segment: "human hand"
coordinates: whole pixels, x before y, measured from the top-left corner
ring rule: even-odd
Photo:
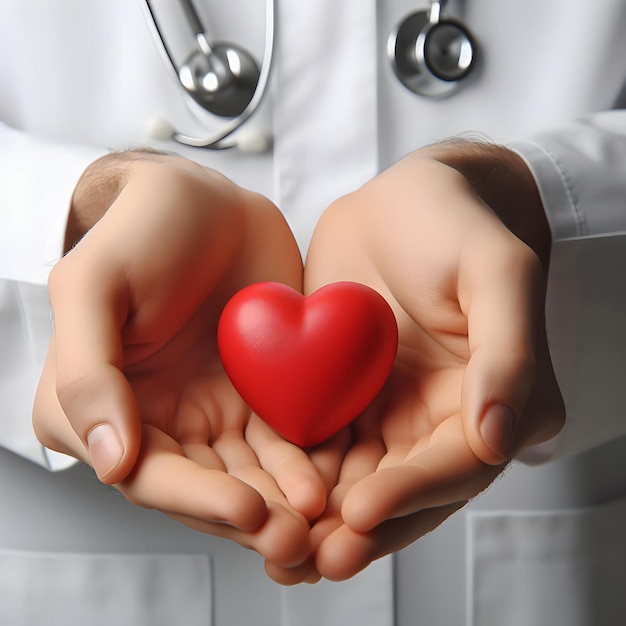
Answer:
[[[316,569],[330,579],[347,579],[378,557],[398,550],[437,526],[494,480],[510,459],[524,449],[554,436],[563,425],[564,411],[547,347],[544,314],[546,272],[550,237],[534,182],[519,158],[501,147],[454,144],[416,151],[361,188],[333,204],[318,223],[307,258],[305,273],[306,294],[331,281],[352,280],[374,287],[388,300],[397,317],[400,339],[397,359],[389,380],[372,406],[352,425],[353,442],[344,458],[338,483],[330,495],[326,511],[312,527]]]
[[[132,503],[161,510],[195,529],[231,539],[262,554],[269,562],[292,566],[309,556],[309,520],[320,514],[325,504],[327,481],[303,451],[279,438],[252,413],[232,387],[222,368],[216,346],[216,327],[220,312],[231,295],[249,283],[265,280],[281,281],[301,291],[302,265],[297,246],[285,221],[271,201],[239,187],[221,175],[182,158],[152,153],[124,153],[96,162],[77,186],[68,233],[68,244],[93,225],[85,237],[52,269],[48,291],[56,321],[33,412],[34,429],[43,444],[93,465],[101,481],[115,485]]]

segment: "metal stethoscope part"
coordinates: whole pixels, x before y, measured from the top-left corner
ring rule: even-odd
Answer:
[[[196,41],[197,48],[179,68],[165,42],[149,0],[145,0],[144,4],[149,22],[153,25],[159,47],[188,97],[212,114],[229,119],[222,129],[209,137],[193,137],[175,130],[164,120],[154,120],[152,135],[160,139],[172,139],[187,146],[211,149],[224,149],[238,147],[251,152],[262,152],[269,146],[269,139],[256,134],[242,142],[231,139],[231,135],[241,128],[258,109],[267,91],[274,50],[275,34],[275,0],[266,0],[266,21],[264,51],[260,69],[253,57],[239,46],[228,42],[210,42],[191,0],[181,0],[181,4]]]
[[[445,6],[445,0],[432,0],[429,9],[418,11],[407,16],[389,35],[387,46],[387,54],[395,74],[402,84],[415,94],[435,98],[440,98],[451,94],[458,89],[474,67],[476,55],[476,47],[473,38],[465,26],[454,20],[442,17],[442,13]]]
[[[178,71],[179,80],[189,94],[202,106],[211,113],[223,117],[235,117],[242,114],[251,101],[259,81],[260,71],[253,57],[241,47],[229,42],[221,42],[209,43],[205,31],[193,6],[191,0],[182,0],[182,5],[196,40],[197,48],[187,59]]]

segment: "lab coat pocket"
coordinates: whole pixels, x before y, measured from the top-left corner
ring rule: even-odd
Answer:
[[[207,555],[166,554],[152,555],[62,554],[0,550],[0,624],[15,626],[106,626],[114,625],[125,626],[171,626],[178,623],[187,626],[207,626],[211,624],[212,607],[210,561]]]
[[[551,512],[473,512],[468,515],[469,548],[471,552],[469,560],[468,595],[472,626],[616,626],[624,624],[626,612],[626,498],[608,504],[590,508]]]

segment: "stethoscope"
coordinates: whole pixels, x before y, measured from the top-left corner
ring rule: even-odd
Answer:
[[[389,35],[387,45],[387,55],[395,74],[403,85],[416,94],[433,98],[442,98],[450,95],[460,88],[466,81],[475,64],[477,47],[469,30],[459,21],[443,16],[446,0],[431,0],[430,7],[413,13],[404,18]]]
[[[144,0],[143,4],[149,23],[153,28],[161,52],[176,80],[183,88],[183,93],[191,110],[198,106],[213,115],[228,120],[220,130],[207,137],[193,137],[177,131],[166,120],[156,118],[149,121],[149,133],[154,139],[167,141],[171,139],[186,146],[216,150],[238,147],[243,152],[258,153],[266,151],[272,140],[261,132],[239,133],[237,139],[232,136],[255,114],[266,94],[273,58],[275,38],[275,0],[266,0],[265,17],[265,35],[263,59],[259,68],[251,54],[241,47],[230,42],[211,42],[191,0],[179,0],[191,31],[195,38],[196,48],[179,67],[176,63],[163,35],[150,1]]]
[[[276,0],[266,0],[265,17],[265,36],[263,57],[260,67],[251,54],[241,47],[230,42],[211,41],[191,0],[179,0],[187,22],[195,39],[195,49],[182,64],[177,64],[167,45],[149,0],[144,0],[145,11],[165,60],[175,75],[191,108],[198,106],[213,115],[227,120],[222,129],[207,137],[193,137],[180,132],[163,120],[153,120],[150,133],[154,139],[172,140],[187,146],[216,150],[238,147],[243,152],[264,152],[271,146],[271,139],[259,132],[237,133],[258,109],[267,92],[274,51],[276,23]],[[416,94],[431,98],[443,98],[452,94],[466,82],[475,64],[477,46],[469,30],[457,20],[444,17],[445,0],[431,0],[428,8],[412,13],[403,19],[390,33],[387,44],[387,55],[396,76],[405,87]]]

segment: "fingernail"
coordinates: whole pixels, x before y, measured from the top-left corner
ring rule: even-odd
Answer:
[[[124,448],[122,443],[114,428],[109,424],[103,423],[93,428],[88,434],[87,441],[89,451],[94,468],[99,478],[104,478],[108,474],[118,465],[122,458],[124,452]]]
[[[510,407],[499,404],[490,406],[485,412],[480,423],[480,433],[487,446],[495,453],[504,459],[508,458],[510,448],[513,442],[513,438],[515,425],[515,415]]]

